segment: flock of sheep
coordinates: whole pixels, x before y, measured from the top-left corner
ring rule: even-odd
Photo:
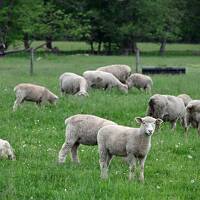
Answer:
[[[114,155],[124,157],[129,166],[129,177],[130,181],[134,177],[134,173],[137,161],[139,161],[141,171],[139,180],[144,181],[144,164],[151,146],[151,137],[156,129],[159,128],[160,124],[167,121],[171,123],[173,129],[175,129],[177,121],[180,121],[185,131],[186,139],[188,134],[188,129],[190,125],[197,129],[200,136],[200,100],[192,100],[190,96],[186,94],[182,94],[178,96],[155,94],[149,100],[145,117],[136,117],[135,120],[141,126],[138,128],[133,128],[119,125],[112,121],[92,115],[78,114],[70,117],[65,120],[66,130],[66,135],[64,144],[59,152],[58,159],[59,163],[63,163],[71,150],[72,161],[79,163],[79,160],[77,151],[80,144],[87,145],[98,145],[99,155],[99,161],[101,172],[101,178],[108,178],[108,169],[110,161]],[[72,73],[64,73],[59,78],[60,89],[62,95],[69,94],[80,96],[89,96],[88,90],[93,87],[97,88],[110,89],[114,87],[118,88],[122,92],[127,93],[130,88],[135,87],[141,90],[151,93],[151,89],[153,84],[151,77],[142,74],[136,73],[131,74],[131,68],[126,65],[109,65],[97,69],[97,70],[84,72],[82,76]],[[35,102],[38,106],[46,102],[54,104],[58,101],[58,97],[46,88],[41,86],[27,83],[23,83],[18,85],[13,89],[16,94],[16,99],[13,106],[13,111],[16,111],[19,106],[25,101],[30,101]],[[6,156],[10,159],[14,160],[15,156],[12,148],[8,141],[0,139],[0,157]]]

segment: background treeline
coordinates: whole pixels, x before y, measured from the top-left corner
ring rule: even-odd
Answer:
[[[18,41],[23,41],[25,50],[29,48],[33,40],[42,40],[46,41],[46,48],[50,50],[57,50],[52,45],[52,41],[61,40],[74,40],[85,41],[90,44],[91,52],[99,54],[102,53],[110,54],[116,51],[127,54],[135,52],[137,48],[137,42],[156,42],[160,43],[160,54],[164,53],[166,44],[168,42],[198,43],[200,40],[200,0],[65,0],[36,0],[32,1],[24,0],[2,0],[0,3],[0,51],[6,50],[9,46],[14,44]],[[94,45],[98,48],[94,50]]]

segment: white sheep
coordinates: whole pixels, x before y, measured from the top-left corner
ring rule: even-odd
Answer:
[[[150,76],[149,78],[149,76],[137,73],[133,73],[135,74],[131,74],[127,80],[126,83],[127,84],[129,89],[133,87],[138,88],[136,89],[142,90],[142,89],[146,91],[147,92],[151,93],[151,89],[153,85],[153,81],[152,80]]]
[[[155,118],[159,118],[163,120],[164,121],[168,121],[171,123],[172,127],[172,129],[175,129],[176,127],[176,122],[181,119],[182,125],[185,129],[186,125],[186,109],[183,101],[181,98],[169,95],[164,95],[156,94],[151,97],[150,98],[148,104],[147,115]]]
[[[107,89],[111,89],[112,87],[116,87],[121,91],[125,93],[128,93],[128,89],[127,85],[124,84],[119,81],[115,76],[110,73],[105,72],[101,71],[86,71],[83,73],[83,77],[87,80],[89,86],[92,87]]]
[[[106,126],[100,129],[97,136],[99,155],[100,159],[99,160],[101,172],[101,178],[105,179],[108,178],[108,170],[109,164],[111,160],[114,155],[119,156],[125,157],[129,165],[129,180],[133,179],[136,166],[136,161],[139,160],[141,169],[140,175],[140,179],[143,183],[144,179],[144,166],[147,155],[151,147],[151,137],[155,130],[155,127],[160,125],[163,121],[161,119],[157,119],[150,117],[146,117],[142,118],[140,117],[136,117],[135,120],[140,124],[140,128],[134,128],[123,126],[116,125],[112,125]]]
[[[78,75],[73,73],[63,73],[59,78],[61,93],[63,94],[67,93],[79,96],[88,96],[87,89],[88,89],[88,85],[87,82],[84,77]]]
[[[15,160],[15,158],[16,160],[15,155],[11,146],[8,141],[1,139],[0,140],[0,158],[2,157],[6,157],[11,160]]]
[[[189,95],[185,94],[181,94],[176,97],[178,97],[182,99],[186,107],[188,104],[192,99]]]
[[[75,162],[79,163],[79,160],[77,154],[77,150],[80,144],[89,145],[96,145],[97,143],[97,134],[100,128],[101,128],[107,125],[115,124],[117,124],[111,121],[92,115],[81,114],[77,114],[68,118],[65,120],[66,130],[66,136],[65,141],[59,153],[59,163],[64,163],[64,162],[69,151],[71,150],[72,160]]]
[[[122,83],[126,83],[127,78],[130,76],[131,72],[131,68],[127,65],[117,64],[113,64],[115,65],[110,65],[97,68],[97,71],[102,71],[107,72],[112,74],[122,82]]]
[[[186,108],[186,122],[187,126],[185,134],[187,140],[188,136],[188,130],[190,126],[190,124],[193,128],[197,128],[199,136],[200,136],[200,100],[193,100],[189,102]]]
[[[18,84],[14,89],[15,94],[16,92],[16,99],[13,106],[13,111],[16,111],[17,107],[25,101],[30,101],[34,102],[38,105],[40,105],[45,102],[47,101],[50,103],[55,104],[58,99],[59,98],[45,87],[28,83],[20,83],[22,84]]]

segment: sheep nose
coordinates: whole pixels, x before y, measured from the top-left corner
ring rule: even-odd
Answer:
[[[148,130],[149,134],[152,134],[153,132],[153,130]]]

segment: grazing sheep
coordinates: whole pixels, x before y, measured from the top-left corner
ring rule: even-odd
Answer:
[[[72,159],[73,161],[78,163],[79,161],[77,154],[77,150],[80,144],[89,145],[96,145],[97,143],[97,134],[100,128],[101,128],[107,125],[115,124],[117,124],[113,122],[96,116],[90,115],[79,114],[70,117],[65,120],[66,130],[66,138],[64,143],[59,153],[59,163],[63,163],[64,162],[69,151],[71,150]]]
[[[159,118],[163,120],[164,121],[168,121],[171,123],[172,127],[172,129],[175,129],[176,127],[176,122],[180,119],[184,128],[186,127],[186,118],[185,120],[186,109],[183,101],[181,98],[169,95],[164,95],[156,94],[151,97],[148,104],[147,115],[155,118]]]
[[[143,89],[147,92],[149,92],[150,94],[153,83],[152,79],[149,76],[137,73],[133,73],[135,74],[131,74],[129,78],[127,79],[126,84],[127,84],[129,89],[133,87],[135,87],[140,90]]]
[[[98,71],[102,71],[107,72],[112,74],[119,80],[123,83],[126,83],[127,78],[129,77],[131,73],[131,69],[128,65],[116,64],[115,65],[111,65],[100,67],[96,70]]]
[[[185,105],[185,108],[188,104],[192,99],[189,95],[185,94],[181,94],[176,97],[178,97],[182,99]]]
[[[101,178],[105,179],[108,178],[108,170],[109,164],[113,156],[113,155],[125,157],[129,165],[129,180],[131,180],[134,176],[135,169],[136,165],[136,161],[139,160],[141,168],[140,176],[140,180],[144,182],[144,166],[147,155],[151,147],[151,137],[155,130],[156,125],[160,125],[163,121],[161,119],[157,119],[150,117],[146,117],[142,118],[140,117],[136,117],[135,120],[140,124],[140,128],[134,128],[116,125],[112,125],[106,126],[100,129],[97,136],[99,154],[100,158],[99,162],[101,170]]]
[[[60,85],[61,92],[62,94],[67,93],[80,96],[88,96],[88,95],[87,91],[88,87],[87,81],[83,77],[73,73],[64,73],[59,77]]]
[[[50,103],[55,104],[58,99],[58,97],[46,88],[42,86],[26,83],[21,83],[23,84],[18,84],[14,89],[15,94],[16,92],[16,100],[14,103],[13,107],[13,111],[16,111],[17,107],[25,101],[29,101],[36,102],[37,105],[41,105],[42,103],[47,101]]]
[[[200,100],[193,100],[189,102],[186,108],[186,122],[187,126],[185,134],[186,138],[188,137],[188,130],[190,125],[192,125],[193,128],[197,128],[198,129],[198,133],[200,137]]]
[[[111,89],[112,87],[116,87],[121,91],[125,93],[128,93],[128,89],[127,85],[124,84],[119,81],[115,76],[110,73],[105,72],[101,71],[87,71],[83,73],[83,77],[87,80],[89,86],[92,87],[108,89]]]
[[[5,157],[5,155],[8,159],[12,160],[15,160],[15,156],[12,148],[8,141],[1,139],[0,140],[0,159],[1,157]]]

